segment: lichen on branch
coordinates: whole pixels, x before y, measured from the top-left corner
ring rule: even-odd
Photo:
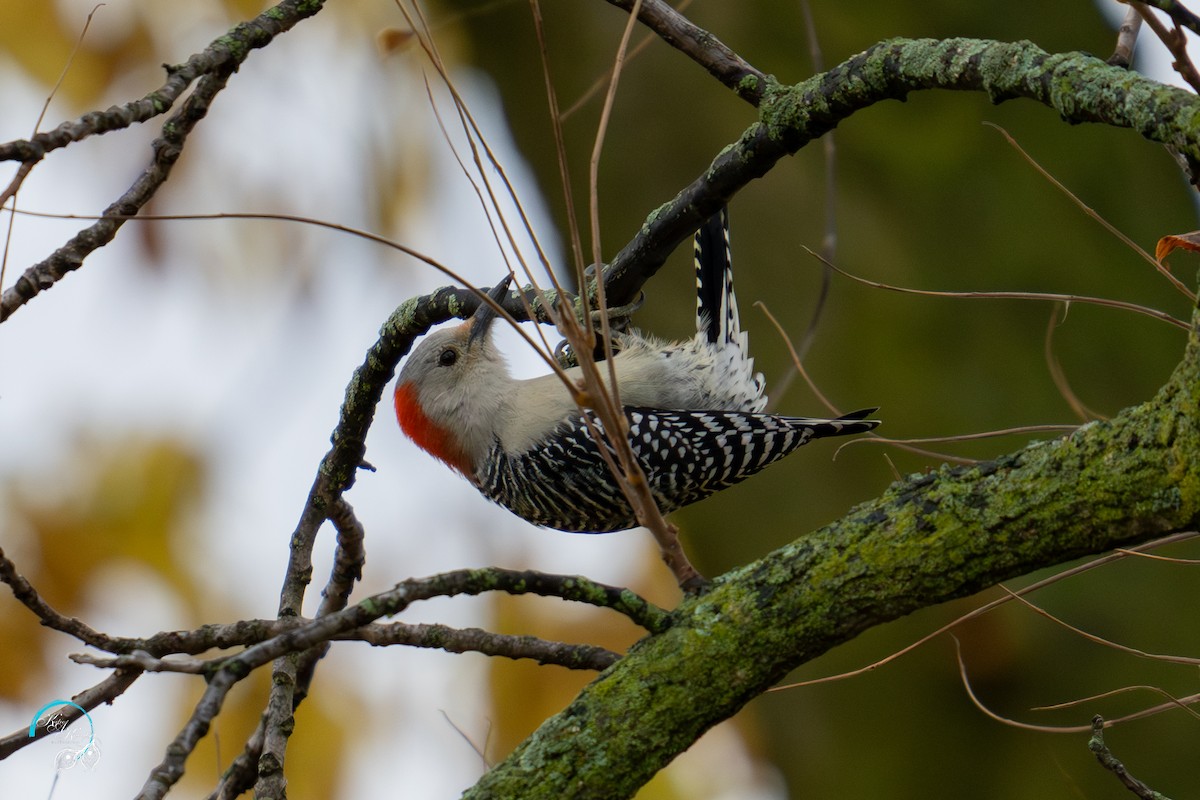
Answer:
[[[947,467],[896,482],[881,498],[858,506],[845,517],[719,579],[710,593],[684,601],[672,614],[672,625],[660,634],[647,637],[464,795],[469,798],[628,797],[713,725],[729,717],[793,669],[867,629],[925,607],[965,596],[1035,569],[1200,526],[1200,324],[1196,316],[1183,361],[1154,398],[1107,421],[1088,424],[1066,437],[1034,444],[1000,459],[967,467]]]

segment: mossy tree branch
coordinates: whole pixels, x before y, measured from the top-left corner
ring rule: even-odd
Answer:
[[[1154,399],[1120,413],[1113,421],[1088,424],[1067,437],[1033,445],[1001,459],[968,467],[949,467],[896,482],[880,499],[858,506],[843,519],[718,579],[711,593],[684,601],[673,614],[671,627],[638,643],[627,656],[594,681],[569,707],[546,723],[464,796],[471,798],[626,798],[712,726],[729,717],[791,670],[868,629],[925,607],[964,596],[1035,569],[1200,526],[1200,319],[1197,315],[1183,361]]]
[[[936,89],[985,91],[995,103],[1022,97],[1051,107],[1068,123],[1095,122],[1133,129],[1149,139],[1171,145],[1191,163],[1200,159],[1200,100],[1192,93],[1159,83],[1083,53],[1050,54],[1031,43],[961,39],[897,39],[881,42],[828,71],[789,87],[769,78],[759,103],[759,118],[736,142],[722,151],[707,170],[671,200],[649,215],[636,236],[614,257],[604,273],[609,303],[629,303],[681,242],[752,180],[763,176],[780,160],[827,133],[855,113],[884,100],[902,100],[912,91]]]

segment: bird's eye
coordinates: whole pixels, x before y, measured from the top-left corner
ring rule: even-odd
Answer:
[[[452,348],[448,348],[440,352],[438,358],[438,362],[440,366],[448,367],[453,365],[457,362],[458,356],[458,352]]]

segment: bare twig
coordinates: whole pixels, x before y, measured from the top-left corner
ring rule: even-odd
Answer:
[[[1117,43],[1114,52],[1107,61],[1110,65],[1126,68],[1131,66],[1138,35],[1142,24],[1142,18],[1138,10],[1131,6],[1126,11],[1118,30]]]
[[[1080,400],[1071,387],[1059,360],[1053,350],[1053,336],[1057,325],[1058,309],[1052,309],[1048,322],[1046,334],[1044,338],[1044,357],[1053,382],[1061,396],[1076,415],[1085,423],[1094,419],[1105,419],[1106,417],[1091,409]],[[1069,307],[1064,305],[1064,318],[1065,310]]]
[[[1182,5],[1178,0],[1143,0],[1142,5],[1157,8],[1167,13],[1178,26],[1187,28],[1200,35],[1200,17],[1195,14]]]
[[[1193,710],[1190,706],[1200,701],[1200,695],[1196,694],[1182,697],[1177,697],[1158,686],[1142,685],[1133,685],[1118,688],[1089,696],[1053,704],[1034,707],[1030,710],[1039,711],[1058,710],[1077,707],[1086,704],[1094,704],[1096,701],[1135,692],[1147,692],[1164,698],[1167,702],[1124,717],[1108,720],[1109,726],[1134,719],[1140,719],[1170,709],[1177,709],[1200,721],[1200,712]]]
[[[68,657],[76,663],[101,668],[132,670],[144,672],[163,672],[184,674],[203,675],[210,673],[219,665],[220,659],[209,660],[179,657],[167,659],[157,658],[144,651],[135,651],[131,653],[108,657],[79,653],[72,654]]]
[[[1200,91],[1200,74],[1192,62],[1187,49],[1187,40],[1183,30],[1178,24],[1173,29],[1168,29],[1149,9],[1144,3],[1130,2],[1130,6],[1140,15],[1142,19],[1153,31],[1174,58],[1172,66],[1183,80],[1196,91]]]
[[[607,0],[613,5],[637,15],[638,20],[658,35],[663,41],[679,50],[702,66],[713,76],[743,99],[755,106],[761,101],[768,82],[767,76],[748,63],[711,33],[698,27],[663,0]]]
[[[71,697],[73,703],[89,711],[103,704],[110,704],[127,689],[141,674],[140,670],[131,668],[117,670],[99,683]],[[51,734],[45,727],[35,731],[35,736],[29,737],[28,726],[24,726],[20,730],[0,738],[0,761],[26,746]],[[60,714],[69,722],[81,717],[82,713],[72,707],[64,707]]]
[[[32,136],[36,136],[52,101],[60,88],[70,69],[95,15],[103,3],[94,7],[89,13],[58,78],[48,94],[33,127]],[[0,208],[12,200],[15,208],[17,194],[26,177],[30,174],[36,162],[30,161],[22,162],[10,184],[0,193]],[[3,251],[0,255],[0,290],[4,285],[15,217],[10,215],[6,229]]]
[[[960,679],[967,694],[973,705],[988,717],[1010,727],[1042,733],[1061,734],[1075,734],[1092,730],[1090,725],[1042,725],[1027,723],[1001,715],[989,709],[975,693],[971,685],[961,650],[961,644],[957,638],[952,635],[955,646]],[[1196,716],[1187,706],[1200,701],[1200,694],[1182,698],[1173,698],[1158,687],[1141,687],[1127,687],[1121,691],[1141,689],[1168,696],[1168,702],[1103,722],[1103,727],[1110,727],[1127,722],[1148,717],[1168,710],[1183,709]],[[1079,704],[1077,702],[1042,707],[1036,710],[1046,710],[1054,708],[1063,708]],[[1109,692],[1096,697],[1110,696],[1118,692]]]
[[[383,617],[398,614],[414,602],[436,596],[477,593],[494,590],[500,582],[514,593],[547,592],[569,599],[583,598],[611,603],[610,607],[625,609],[654,620],[653,608],[627,590],[604,586],[583,578],[547,575],[543,573],[483,569],[458,571],[428,578],[405,580],[391,590],[373,595],[350,607],[291,629],[223,660],[210,677],[206,688],[188,720],[166,749],[164,759],[153,769],[137,800],[158,800],[182,777],[186,761],[199,741],[207,732],[233,686],[256,669],[289,654],[300,653]],[[272,759],[260,777],[265,774],[269,784],[276,774]],[[269,752],[271,729],[268,725],[264,753]],[[667,625],[668,620],[664,614],[655,627]],[[269,710],[270,714],[291,713],[289,709],[277,711]],[[526,578],[516,583],[510,583],[519,574]],[[272,695],[281,703],[286,694]]]
[[[1001,584],[1000,588],[1015,600],[1041,616],[1087,640],[1115,650],[1142,658],[1170,663],[1194,666],[1200,665],[1200,659],[1191,657],[1151,653],[1119,643],[1090,633],[1070,624],[1041,607],[1031,602]]]
[[[1016,426],[1008,428],[974,433],[932,437],[923,437],[903,439],[896,439],[885,437],[863,437],[845,442],[836,449],[838,453],[852,443],[864,443],[890,445],[903,445],[929,443],[946,443],[981,440],[1012,435],[1020,435],[1032,433],[1069,433],[1078,429],[1079,425],[1037,424],[1033,425]]]
[[[829,261],[836,261],[838,232],[837,215],[837,160],[836,133],[832,131],[822,137],[824,169],[824,195],[825,217],[821,253]],[[822,271],[821,282],[810,320],[797,349],[799,359],[803,359],[813,344],[823,311],[827,302],[832,283],[832,270],[828,269]],[[809,0],[799,0],[805,23],[806,37],[814,70],[820,72],[825,69],[814,17]],[[781,386],[779,392],[785,391],[786,386]]]
[[[602,671],[619,659],[619,654],[598,646],[549,641],[533,636],[518,636],[495,633],[477,628],[458,629],[439,624],[416,624],[392,623],[387,625],[376,624],[365,626],[349,634],[353,639],[366,642],[374,646],[403,645],[441,649],[454,653],[476,652],[486,655],[517,659],[531,659],[542,665],[555,665],[573,669]]]
[[[96,631],[80,620],[61,614],[42,599],[32,584],[18,572],[15,564],[4,553],[0,547],[0,582],[8,585],[16,599],[33,613],[44,626],[71,636],[89,645],[105,650],[112,650],[113,638]]]
[[[584,278],[584,257],[579,224],[570,179],[569,163],[567,159],[563,126],[566,115],[559,112],[558,96],[550,74],[548,50],[539,0],[530,0],[530,7],[533,18],[538,45],[554,143],[558,164],[573,265],[576,276],[576,285],[580,293],[586,293],[586,282]],[[610,76],[606,76],[598,82],[599,89],[607,84]]]
[[[283,769],[286,744],[294,727],[293,711],[306,697],[318,663],[330,649],[329,641],[301,653],[289,654],[277,660],[272,669],[272,682],[267,707],[258,724],[264,735],[259,736],[257,731],[247,740],[247,747],[257,745],[255,760],[259,778],[254,787],[255,795],[261,797],[283,797],[286,782]],[[322,618],[345,608],[354,585],[360,579],[365,561],[364,530],[348,501],[340,495],[333,500],[328,517],[337,531],[337,542],[331,574],[323,591],[317,617]]]
[[[597,78],[576,100],[571,106],[561,112],[558,116],[559,122],[565,122],[588,103],[595,95],[604,90],[610,80],[610,74],[604,74]],[[630,61],[639,55],[655,41],[659,41],[659,37],[651,33],[644,37],[630,49],[626,60]],[[694,0],[682,0],[674,8],[675,12],[680,14],[688,8]],[[543,59],[545,62],[545,50],[543,46]]]
[[[1117,552],[1121,552],[1131,556],[1135,556],[1145,559],[1180,565],[1191,566],[1200,566],[1200,559],[1191,559],[1171,557],[1129,550],[1122,548],[1117,548]]]
[[[748,182],[770,170],[775,162],[828,132],[853,113],[880,100],[900,98],[915,90],[936,88],[987,91],[996,101],[1025,97],[1047,105],[1072,122],[1094,121],[1134,129],[1151,139],[1174,146],[1191,158],[1200,153],[1176,123],[1192,113],[1200,101],[1191,93],[1119,70],[1108,70],[1098,58],[1069,54],[1050,55],[1030,44],[951,39],[945,40],[892,40],[876,45],[835,67],[796,86],[770,88],[759,110],[762,121],[748,129],[734,145],[725,149],[689,186],[647,218],[638,234],[612,260],[605,272],[610,302],[621,305],[634,299],[642,284],[660,268],[672,251]],[[1138,99],[1087,107],[1065,100],[1081,92],[1106,91],[1110,86],[1115,97],[1128,98],[1136,86]],[[1039,64],[1033,70],[994,70],[991,66],[1018,64]]]
[[[1065,195],[1088,216],[1097,222],[1127,247],[1149,264],[1177,290],[1193,303],[1197,300],[1196,294],[1185,284],[1177,278],[1160,262],[1078,197],[1039,163],[1003,128],[993,123],[985,122],[985,125],[998,131],[1013,148],[1042,176]]]
[[[1111,752],[1104,741],[1103,734],[1105,726],[1105,720],[1098,715],[1093,718],[1092,727],[1092,735],[1088,743],[1089,750],[1093,752],[1100,764],[1106,769],[1114,773],[1119,781],[1136,796],[1145,800],[1168,800],[1165,796],[1154,790],[1141,781],[1133,777],[1122,763]]]
[[[834,264],[831,265],[836,272],[858,283],[875,288],[900,293],[934,297],[968,299],[1011,299],[1049,302],[1090,304],[1134,312],[1172,325],[1184,331],[1189,331],[1190,327],[1187,323],[1164,312],[1134,303],[1104,298],[1082,295],[1036,292],[992,291],[951,291],[925,290],[899,286],[857,276]],[[810,254],[819,259],[819,255],[805,248]]]

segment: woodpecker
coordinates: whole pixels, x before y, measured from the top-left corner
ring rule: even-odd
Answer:
[[[496,313],[484,303],[470,320],[428,335],[409,357],[400,374],[393,398],[400,427],[417,445],[462,474],[486,497],[535,525],[572,532],[603,533],[636,527],[636,517],[589,431],[584,413],[603,434],[601,421],[591,411],[581,411],[555,373],[523,381],[512,378],[490,335]],[[865,432],[879,425],[867,408],[832,420],[761,413],[767,401],[762,374],[754,372],[746,333],[741,331],[732,280],[727,214],[724,209],[703,224],[694,241],[697,282],[697,335],[688,341],[669,343],[633,331],[616,335],[615,373],[633,450],[662,513],[667,513],[739,482],[785,456],[812,439]],[[498,303],[508,295],[508,278],[489,293]],[[581,377],[577,366],[567,371],[572,380]],[[608,367],[599,370],[607,385]]]

